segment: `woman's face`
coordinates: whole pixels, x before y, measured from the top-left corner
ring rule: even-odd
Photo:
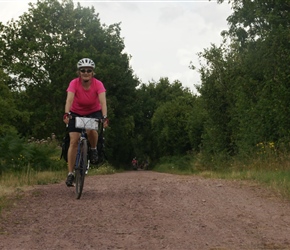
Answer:
[[[93,76],[93,69],[88,67],[87,68],[85,67],[86,68],[81,68],[79,71],[81,77],[84,82],[86,82],[90,80]]]

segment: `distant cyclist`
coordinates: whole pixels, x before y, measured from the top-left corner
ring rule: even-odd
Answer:
[[[132,160],[132,165],[134,170],[137,170],[138,168],[138,161],[136,157],[135,156]]]
[[[83,58],[77,63],[78,77],[71,81],[67,89],[67,95],[65,107],[65,112],[63,118],[64,122],[68,125],[68,130],[70,137],[70,145],[68,151],[68,174],[66,182],[66,186],[73,186],[74,176],[73,172],[76,158],[78,141],[82,130],[75,127],[75,116],[83,116],[95,118],[101,118],[105,120],[104,127],[108,127],[107,113],[106,90],[102,82],[94,78],[95,63],[90,58]],[[97,144],[98,140],[98,133],[94,130],[89,130],[87,133],[91,148],[90,157],[90,161],[92,164],[96,164],[98,160]]]

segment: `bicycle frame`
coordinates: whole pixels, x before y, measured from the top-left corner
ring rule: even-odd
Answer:
[[[76,197],[78,200],[81,196],[83,189],[84,184],[85,176],[88,172],[88,170],[90,166],[90,161],[88,158],[88,149],[89,145],[86,132],[86,129],[97,129],[103,126],[99,126],[99,124],[103,124],[102,123],[100,119],[83,117],[79,118],[76,117],[76,124],[82,128],[78,144],[77,151],[76,160],[74,170],[75,168],[75,173],[76,193]]]
[[[88,153],[88,145],[86,135],[86,131],[82,130],[78,144],[75,166],[75,173],[76,193],[76,197],[78,200],[81,196],[83,189],[85,176],[87,173],[89,166],[89,160],[87,159]]]
[[[88,146],[88,142],[86,132],[84,129],[81,133],[78,144],[76,159],[75,168],[78,166],[76,165],[80,158],[81,154],[81,148],[83,142],[84,144],[84,140]],[[87,171],[89,168],[89,159],[87,163],[88,164],[87,167]]]

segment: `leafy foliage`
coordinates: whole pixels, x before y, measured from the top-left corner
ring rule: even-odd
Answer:
[[[154,160],[166,155],[183,154],[193,148],[198,149],[200,142],[202,127],[201,123],[195,122],[194,117],[198,111],[197,110],[197,100],[198,98],[190,93],[188,89],[182,87],[182,85],[178,80],[170,84],[168,78],[160,78],[159,82],[152,82],[147,85],[141,85],[140,89],[137,90],[138,94],[138,111],[135,113],[137,118],[135,122],[135,133],[137,140],[141,145],[143,155],[148,156]]]
[[[1,172],[6,168],[20,168],[27,163],[40,168],[48,168],[51,164],[50,160],[45,158],[45,150],[50,153],[50,149],[33,144],[25,145],[21,139],[9,135],[12,130],[21,137],[33,136],[39,138],[45,138],[53,132],[61,139],[65,131],[62,119],[67,86],[72,78],[76,63],[81,57],[91,57],[96,63],[96,77],[104,83],[107,90],[110,126],[105,132],[106,142],[106,154],[112,164],[117,167],[128,166],[134,156],[155,162],[161,159],[167,163],[167,159],[183,156],[179,168],[190,170],[186,165],[188,157],[194,155],[200,157],[202,163],[208,167],[218,168],[235,157],[245,158],[259,152],[257,145],[275,145],[275,149],[289,150],[290,134],[290,79],[289,14],[290,6],[287,1],[257,0],[231,0],[233,14],[228,18],[229,30],[221,32],[224,40],[220,45],[212,45],[198,54],[200,61],[204,61],[199,70],[202,84],[198,87],[199,95],[194,95],[177,80],[172,83],[166,78],[141,84],[129,64],[130,56],[123,52],[125,46],[121,33],[120,24],[105,25],[101,23],[98,15],[93,8],[84,8],[78,3],[76,7],[72,0],[39,0],[36,5],[31,4],[28,12],[23,14],[18,21],[12,21],[5,25],[0,24],[0,51],[2,67],[0,71],[0,130],[1,140],[0,145]]]
[[[98,15],[94,13],[94,8],[85,8],[79,5],[75,7],[73,1],[67,0],[60,2],[56,0],[40,0],[35,5],[31,4],[28,12],[23,14],[18,21],[11,21],[5,26],[1,26],[0,34],[1,38],[0,51],[4,72],[12,77],[4,84],[13,91],[14,99],[20,113],[26,114],[25,119],[18,117],[15,123],[17,131],[23,136],[33,136],[37,138],[45,138],[53,132],[60,138],[66,132],[62,119],[66,94],[66,89],[76,70],[76,64],[79,59],[85,57],[91,57],[96,63],[96,77],[104,82],[107,92],[110,120],[112,128],[107,131],[108,155],[116,155],[121,145],[115,139],[124,128],[113,124],[121,124],[128,128],[127,114],[131,113],[131,104],[134,100],[135,88],[138,84],[129,65],[129,56],[123,52],[124,43],[121,37],[119,23],[108,26],[101,24]],[[125,146],[130,146],[130,139],[127,134],[121,140],[129,143]],[[121,155],[115,159],[121,160]]]
[[[202,84],[200,90],[207,115],[205,123],[204,143],[204,150],[211,153],[231,155],[242,154],[246,155],[254,149],[258,143],[279,142],[289,142],[290,138],[289,102],[290,98],[289,65],[290,61],[289,34],[289,14],[290,6],[287,1],[252,1],[232,0],[232,4],[234,12],[228,19],[230,27],[228,32],[223,32],[225,42],[219,47],[213,46],[199,55],[208,62],[201,67]],[[231,40],[230,46],[226,43],[226,37]]]
[[[52,169],[57,170],[63,168],[64,166],[55,156],[59,151],[55,143],[44,143],[34,142],[28,143],[22,138],[15,134],[7,134],[7,135],[0,137],[0,174],[4,172],[13,171],[21,171],[25,170],[28,166],[32,169],[38,171],[48,170]]]

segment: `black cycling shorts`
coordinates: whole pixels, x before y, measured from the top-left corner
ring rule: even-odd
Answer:
[[[71,116],[69,120],[68,127],[68,132],[77,132],[81,133],[82,129],[78,128],[75,127],[75,117],[82,117],[97,118],[101,119],[102,118],[102,114],[101,110],[99,111],[97,111],[87,115],[83,116],[73,112],[69,112],[71,113]]]

